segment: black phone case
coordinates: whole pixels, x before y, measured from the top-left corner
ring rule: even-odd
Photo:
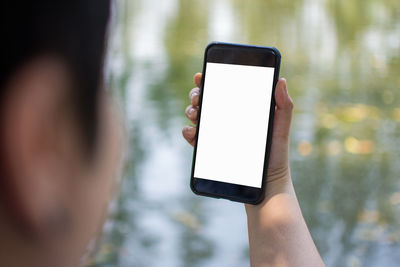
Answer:
[[[190,186],[192,191],[197,195],[210,197],[219,199],[221,198],[237,202],[256,205],[260,203],[264,200],[265,196],[266,181],[269,159],[271,146],[273,127],[274,116],[276,103],[275,100],[275,90],[276,84],[279,79],[280,66],[281,60],[281,54],[277,48],[273,47],[250,45],[239,44],[220,42],[212,42],[207,45],[205,50],[203,64],[202,73],[205,74],[207,55],[208,51],[211,47],[220,45],[223,46],[244,47],[249,48],[259,48],[268,49],[274,52],[276,57],[274,78],[273,85],[272,94],[273,96],[271,100],[270,111],[270,117],[268,125],[268,130],[266,150],[264,165],[262,184],[261,190],[262,192],[259,198],[255,201],[243,201],[243,199],[237,198],[233,196],[225,196],[203,192],[200,192],[196,190],[193,183],[194,173],[195,158],[197,147],[198,136],[196,135],[194,146],[192,163],[191,176]],[[205,76],[203,74],[201,82],[199,105],[199,110],[197,120],[199,122],[201,111],[203,93],[203,88]]]

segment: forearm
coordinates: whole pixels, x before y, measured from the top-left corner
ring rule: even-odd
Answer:
[[[266,198],[260,205],[246,205],[246,210],[248,219],[248,223],[250,250],[250,261],[252,267],[269,266],[325,266],[314,244],[301,212],[292,183],[289,170],[285,175],[275,179],[269,176],[266,191]]]

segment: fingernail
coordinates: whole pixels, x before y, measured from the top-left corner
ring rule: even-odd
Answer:
[[[288,95],[287,84],[285,79],[284,82],[285,80],[284,85],[284,90],[287,95]]]
[[[193,127],[187,126],[184,128],[184,132],[186,132],[186,133],[191,131]]]
[[[190,116],[191,115],[192,115],[195,110],[192,108],[188,110],[190,111],[188,112]]]
[[[191,94],[191,98],[192,98],[197,95],[198,95],[198,92],[194,92]]]

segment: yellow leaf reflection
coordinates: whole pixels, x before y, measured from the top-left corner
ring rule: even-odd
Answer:
[[[375,107],[362,104],[357,104],[341,108],[337,111],[340,117],[346,122],[358,122],[363,120],[367,118],[374,119],[380,118],[379,117],[379,109]]]
[[[396,121],[400,122],[400,108],[395,108],[393,112],[393,116]]]
[[[344,146],[347,152],[354,154],[369,154],[373,152],[374,148],[374,143],[370,140],[359,140],[354,137],[350,137],[347,137],[344,142]]]
[[[377,222],[380,216],[380,214],[378,211],[374,210],[364,210],[360,212],[359,212],[358,216],[358,220],[362,222],[373,223]]]
[[[336,127],[338,123],[338,122],[335,116],[331,114],[323,114],[321,118],[321,124],[326,128],[331,129]]]
[[[307,155],[311,154],[312,150],[312,144],[310,142],[306,141],[303,141],[299,143],[298,147],[298,151],[300,155],[305,156],[309,156]]]
[[[176,221],[181,223],[187,227],[191,228],[193,230],[198,230],[200,227],[200,223],[198,219],[195,215],[188,213],[184,212],[180,212],[173,215],[173,219]]]
[[[368,112],[367,108],[363,105],[359,105],[355,106],[344,108],[343,112],[344,114],[344,118],[346,121],[353,122],[360,121],[366,118],[368,113]]]

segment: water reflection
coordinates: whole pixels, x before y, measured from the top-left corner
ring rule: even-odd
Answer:
[[[298,197],[311,232],[328,266],[396,266],[400,258],[400,149],[400,4],[397,0],[380,1],[376,0],[326,1],[308,0],[244,1],[236,0],[194,1],[184,0],[146,0],[136,1],[122,0],[116,3],[116,17],[108,63],[110,80],[117,96],[123,104],[130,136],[129,157],[121,194],[112,207],[112,219],[107,223],[104,245],[92,264],[101,266],[248,266],[247,230],[243,205],[194,196],[189,190],[189,177],[192,151],[180,136],[181,127],[187,122],[182,111],[188,103],[188,92],[193,86],[191,79],[193,73],[201,70],[204,46],[212,40],[227,41],[275,46],[279,48],[283,56],[281,74],[288,79],[289,87],[295,102],[295,112],[291,140],[291,166]]]

